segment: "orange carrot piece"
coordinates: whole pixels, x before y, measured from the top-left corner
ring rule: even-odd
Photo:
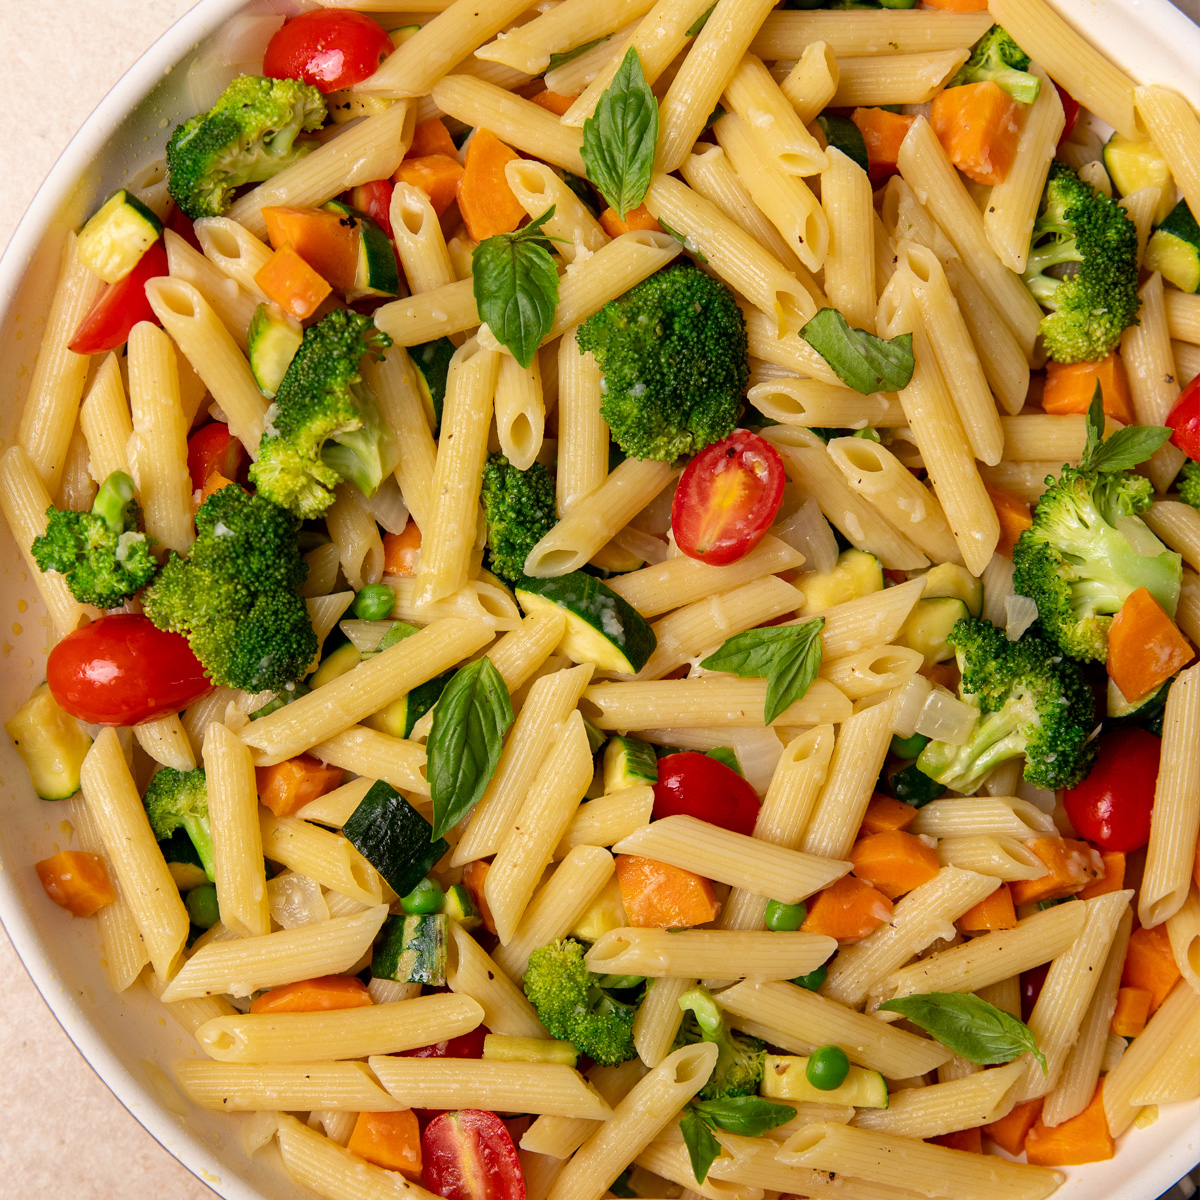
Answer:
[[[407,158],[418,158],[430,155],[443,155],[454,158],[457,154],[457,148],[450,134],[441,118],[431,118],[416,125],[412,142],[405,156]]]
[[[1127,425],[1135,420],[1125,369],[1118,353],[1114,350],[1099,360],[1066,364],[1051,361],[1047,363],[1041,407],[1048,413],[1065,414],[1087,413],[1098,382],[1101,386],[1103,407],[1105,414]]]
[[[355,1008],[372,1005],[372,1001],[366,986],[355,976],[329,975],[283,985],[261,993],[251,1002],[250,1013],[287,1013],[316,1012]]]
[[[853,872],[858,878],[870,884],[889,899],[894,900],[935,877],[940,868],[936,851],[916,835],[899,830],[892,830],[869,835],[855,842],[848,856],[854,865]]]
[[[218,471],[212,470],[206,478],[203,486],[199,492],[199,498],[193,502],[193,514],[209,497],[227,486],[237,486],[234,481],[227,478]]]
[[[465,170],[455,158],[438,153],[421,157],[404,159],[393,176],[393,181],[407,183],[426,193],[437,215],[441,217],[454,201]]]
[[[115,899],[104,861],[99,856],[79,851],[63,851],[53,856],[35,863],[35,870],[46,893],[53,902],[78,917],[90,916]]]
[[[819,893],[808,905],[808,914],[801,927],[804,932],[825,934],[841,941],[857,941],[868,935],[890,918],[893,906],[891,900],[869,884],[853,875],[846,875]]]
[[[1110,677],[1128,701],[1135,701],[1149,694],[1193,659],[1194,652],[1175,624],[1148,590],[1142,587],[1133,592],[1126,600],[1109,627],[1106,669]]]
[[[875,180],[896,172],[899,149],[914,120],[914,116],[893,113],[881,108],[860,108],[853,111],[850,118],[862,134],[867,151],[870,179]]]
[[[882,793],[874,793],[870,800],[859,831],[865,835],[897,830],[907,829],[916,818],[917,810],[911,806]]]
[[[529,97],[531,101],[557,116],[562,117],[570,108],[578,98],[578,96],[564,95],[545,89]]]
[[[1003,882],[996,890],[979,902],[960,917],[956,923],[957,927],[963,932],[974,932],[1011,929],[1017,924],[1017,920],[1010,887]]]
[[[472,240],[479,242],[498,234],[515,230],[527,214],[508,184],[505,172],[506,165],[520,156],[488,130],[479,128],[469,144],[465,160],[465,170],[458,184],[459,209]]]
[[[641,856],[619,854],[616,859],[616,873],[627,917],[632,927],[657,928],[686,928],[707,923],[715,919],[720,909],[711,881],[693,872]]]
[[[1121,980],[1122,986],[1135,987],[1148,991],[1151,995],[1150,1013],[1156,1012],[1182,976],[1172,952],[1165,924],[1151,928],[1140,927],[1133,931],[1126,954]]]
[[[1103,1080],[1098,1083],[1091,1101],[1082,1112],[1054,1127],[1047,1127],[1040,1118],[1030,1131],[1025,1141],[1026,1160],[1029,1164],[1040,1166],[1067,1166],[1110,1160],[1115,1154],[1115,1142],[1110,1132],[1102,1100]]]
[[[357,220],[324,209],[277,206],[266,206],[262,211],[270,244],[276,251],[287,244],[324,279],[334,287],[345,289],[354,287],[356,278],[361,234]]]
[[[1100,895],[1123,890],[1126,860],[1123,852],[1106,852],[1101,852],[1101,857],[1104,868],[1104,875],[1086,886],[1077,893],[1079,899],[1088,900]]]
[[[256,782],[261,803],[278,817],[292,816],[305,805],[341,785],[345,773],[341,769],[328,766],[306,753],[270,766],[256,768]]]
[[[1034,840],[1026,844],[1047,867],[1048,873],[1039,879],[1014,881],[1010,883],[1014,903],[1020,905],[1072,895],[1091,882],[1104,874],[1103,864],[1098,851],[1085,842],[1071,839],[1049,837]]]
[[[491,863],[485,860],[475,860],[463,868],[463,883],[467,888],[480,914],[483,927],[495,936],[496,930],[494,919],[484,893],[484,884]]]
[[[1000,538],[997,547],[997,552],[1006,557],[1011,558],[1016,543],[1023,531],[1031,527],[1033,522],[1029,504],[1013,492],[1003,487],[989,483],[984,484],[997,515],[1000,526]]]
[[[942,147],[953,164],[967,177],[981,184],[998,184],[1005,180],[1014,160],[1021,129],[1023,105],[992,81],[988,81],[943,89],[934,99],[931,106],[930,121]]]
[[[1149,990],[1137,987],[1120,987],[1118,991],[1116,1005],[1110,1026],[1112,1032],[1122,1037],[1130,1038],[1139,1036],[1144,1030],[1150,1014],[1150,1008],[1154,997]]]
[[[384,556],[384,574],[410,577],[415,575],[421,543],[421,532],[415,521],[410,518],[402,532],[385,534],[383,538]]]
[[[1028,1134],[1040,1117],[1045,1098],[1038,1098],[1017,1104],[1006,1116],[996,1121],[983,1125],[983,1130],[993,1141],[1009,1154],[1016,1155],[1021,1154]]]
[[[395,1112],[359,1112],[346,1148],[351,1152],[378,1166],[399,1172],[410,1179],[419,1181],[422,1173],[422,1156],[418,1118],[412,1109]]]
[[[614,208],[608,208],[600,215],[599,222],[606,233],[613,238],[632,231],[646,230],[662,232],[661,227],[643,203],[639,208],[629,210],[623,220]]]
[[[979,1154],[983,1154],[982,1137],[982,1130],[979,1126],[934,1137],[929,1139],[932,1143],[953,1149]]]
[[[332,291],[331,285],[322,277],[289,245],[284,245],[274,252],[255,276],[255,281],[266,296],[298,320],[303,320],[312,315]]]

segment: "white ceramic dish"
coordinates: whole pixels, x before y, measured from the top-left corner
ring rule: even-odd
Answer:
[[[69,1037],[125,1107],[169,1151],[227,1200],[301,1200],[312,1195],[289,1182],[272,1150],[249,1159],[242,1150],[239,1119],[194,1108],[177,1093],[168,1075],[171,1061],[198,1051],[142,987],[116,997],[109,988],[92,923],[73,920],[46,899],[31,865],[69,843],[52,806],[34,800],[24,768],[7,739],[0,739],[0,917],[29,973]],[[85,123],[42,186],[0,264],[0,445],[12,442],[56,272],[58,249],[65,230],[78,225],[96,203],[161,151],[168,129],[190,112],[183,69],[202,42],[230,16],[250,6],[242,0],[202,0],[131,68]],[[1111,58],[1139,79],[1175,87],[1200,104],[1200,30],[1165,0],[1052,0]],[[1113,1162],[1075,1169],[1059,1195],[1065,1200],[1154,1200],[1200,1159],[1200,1105],[1166,1107],[1155,1125],[1126,1136]],[[4,651],[3,717],[7,718],[43,674],[48,624],[7,529],[0,533],[0,604],[4,612],[29,611]]]

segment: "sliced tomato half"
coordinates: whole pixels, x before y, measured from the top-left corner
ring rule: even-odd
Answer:
[[[523,1175],[515,1146],[507,1129],[495,1113],[483,1110],[467,1109],[444,1113],[430,1121],[422,1136],[423,1185],[446,1200],[525,1200],[526,1192]]]

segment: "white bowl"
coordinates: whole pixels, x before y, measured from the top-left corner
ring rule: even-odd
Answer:
[[[46,899],[31,864],[69,844],[53,806],[35,800],[24,767],[6,738],[0,738],[0,784],[5,785],[0,820],[0,917],[31,977],[70,1038],[125,1107],[173,1155],[227,1200],[304,1200],[312,1194],[291,1184],[272,1149],[249,1160],[241,1148],[241,1119],[198,1109],[182,1098],[168,1077],[172,1060],[198,1054],[195,1044],[140,985],[115,996],[103,968],[94,923],[72,919]],[[76,135],[39,191],[0,264],[0,445],[13,442],[57,268],[58,249],[66,229],[78,226],[95,204],[162,151],[167,131],[190,113],[184,68],[200,43],[231,15],[248,6],[243,0],[202,0],[130,69]],[[1200,104],[1200,30],[1165,0],[1052,0],[1105,53],[1139,79],[1175,87]],[[1125,1135],[1114,1161],[1070,1170],[1062,1200],[1154,1200],[1200,1159],[1200,1105],[1165,1106],[1156,1125]],[[0,533],[0,600],[4,612],[27,602],[30,611],[4,660],[5,718],[43,676],[49,629],[37,596],[6,526]]]

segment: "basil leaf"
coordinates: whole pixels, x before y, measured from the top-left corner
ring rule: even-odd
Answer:
[[[503,738],[514,717],[507,688],[502,676],[486,656],[458,670],[445,689],[435,709],[428,745],[428,776],[431,789],[433,812],[432,838],[438,838],[465,816],[481,797],[497,766],[503,747]]]
[[[715,3],[710,7],[686,30],[686,36],[690,38],[698,35],[704,27],[716,7]]]
[[[896,998],[880,1004],[879,1009],[897,1012],[930,1034],[961,1057],[978,1064],[988,1065],[1007,1063],[1029,1051],[1039,1063],[1044,1073],[1048,1073],[1046,1060],[1027,1025],[979,997],[969,993],[927,993]]]
[[[704,1182],[713,1161],[722,1155],[722,1147],[698,1112],[690,1105],[680,1118],[679,1124],[688,1153],[694,1177],[699,1184]]]
[[[796,1108],[789,1104],[779,1103],[756,1096],[741,1096],[705,1101],[692,1101],[693,1106],[706,1122],[728,1132],[751,1137],[761,1136],[770,1130],[786,1123],[796,1115]]]
[[[588,178],[623,219],[628,211],[642,204],[651,179],[659,128],[659,113],[657,101],[645,79],[636,49],[630,47],[609,88],[601,96],[594,114],[584,122],[582,152]]]
[[[822,357],[846,385],[863,394],[881,391],[896,391],[908,385],[914,370],[911,333],[885,340],[862,330],[851,328],[838,309],[826,308],[819,311],[801,330],[801,335]]]
[[[541,227],[555,212],[553,205],[545,213],[520,230],[496,235],[481,242],[473,252],[472,261],[473,292],[481,322],[486,322],[496,338],[508,348],[523,367],[529,367],[542,340],[552,327],[558,300],[558,276],[551,253],[552,240]]]
[[[658,223],[662,229],[677,241],[696,259],[702,263],[707,264],[708,259],[701,251],[689,243],[689,239],[656,216]]]
[[[1093,394],[1086,416],[1086,443],[1080,466],[1085,470],[1091,469],[1091,463],[1104,438],[1105,418],[1103,410],[1103,398],[1101,382],[1097,378]]]
[[[1149,459],[1159,447],[1172,437],[1172,429],[1164,426],[1130,426],[1115,432],[1111,437],[1104,439],[1104,415],[1101,383],[1097,380],[1086,418],[1086,447],[1079,466],[1082,471],[1114,472],[1130,469]]]
[[[574,60],[596,46],[608,40],[608,35],[585,43],[570,50],[562,53],[550,54],[547,71],[552,71]]]
[[[763,677],[769,680],[763,719],[768,725],[807,691],[819,671],[823,650],[820,634],[825,624],[823,616],[800,625],[752,629],[729,639],[715,652],[700,663],[702,668],[730,672],[741,677]]]

